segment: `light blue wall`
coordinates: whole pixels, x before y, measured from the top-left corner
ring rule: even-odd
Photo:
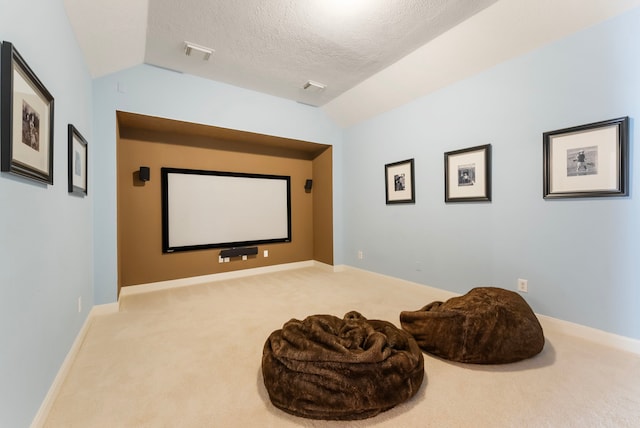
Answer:
[[[95,300],[97,304],[116,301],[117,286],[116,169],[116,110],[124,111],[240,130],[333,145],[334,163],[340,163],[342,131],[319,109],[287,100],[188,75],[181,74],[146,65],[142,65],[94,80],[94,96],[95,156],[101,160],[94,165],[95,187],[95,248]],[[337,249],[342,248],[339,216],[342,197],[338,185],[336,185],[334,210],[338,213],[335,219],[334,244]],[[340,183],[340,171],[334,175],[334,182]],[[336,251],[336,260],[340,260],[340,252]]]
[[[529,279],[529,293],[524,296],[536,312],[634,338],[640,338],[640,282],[637,275],[640,249],[640,202],[638,198],[640,162],[632,145],[637,139],[636,118],[640,117],[640,8],[506,63],[344,131],[344,195],[345,262],[350,265],[461,293],[480,285],[493,285],[515,290],[517,278]],[[542,198],[542,132],[630,115],[631,119],[631,197],[547,201]],[[489,143],[493,146],[493,203],[444,204],[444,152]],[[384,164],[415,157],[416,205],[385,206]],[[364,260],[356,259],[358,249],[364,252]]]
[[[640,10],[636,10],[343,131],[317,109],[262,94],[142,65],[91,82],[60,0],[0,0],[0,37],[13,43],[55,98],[54,186],[43,186],[2,172],[0,179],[0,427],[28,427],[88,313],[91,302],[108,303],[116,301],[117,268],[116,253],[115,110],[121,110],[334,145],[334,263],[347,264],[459,292],[484,284],[514,288],[517,277],[529,279],[530,292],[525,296],[537,312],[635,338],[640,338],[640,288],[635,276],[640,242],[637,159],[631,148],[631,197],[548,201],[542,199],[542,132],[627,115],[634,119],[640,116]],[[493,144],[494,201],[488,204],[443,204],[443,152],[485,143]],[[73,123],[89,141],[89,196],[81,199],[67,195],[66,124]],[[387,207],[384,202],[384,164],[409,158],[416,159],[417,204]],[[632,119],[631,142],[639,134]],[[79,296],[85,303],[81,314],[76,310]],[[365,259],[357,260],[357,250],[363,250]]]
[[[67,123],[73,123],[88,141],[90,164],[93,152],[91,121],[91,79],[74,36],[70,28],[61,0],[36,0],[27,2],[0,0],[0,40],[11,41],[54,98],[54,186],[46,186],[5,173],[0,173],[0,427],[25,427],[30,424],[84,321],[93,302],[91,249],[92,243],[92,180],[89,176],[89,196],[84,198],[70,196],[67,191]],[[79,296],[85,304],[80,314],[77,307]]]

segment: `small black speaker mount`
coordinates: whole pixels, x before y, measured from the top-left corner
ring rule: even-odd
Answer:
[[[146,182],[150,180],[150,168],[145,166],[141,166],[138,172],[138,174],[140,181]]]

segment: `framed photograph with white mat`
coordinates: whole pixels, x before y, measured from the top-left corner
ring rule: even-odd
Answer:
[[[415,191],[414,168],[414,158],[402,161],[396,162],[385,165],[386,204],[415,203]]]
[[[629,117],[614,119],[573,127],[543,133],[543,195],[544,199],[561,198],[628,196],[628,141]]]
[[[54,99],[12,44],[5,41],[1,45],[0,116],[0,170],[48,184],[53,184],[53,127]]]
[[[87,166],[88,153],[87,142],[74,125],[68,124],[68,192],[75,195],[82,196],[87,195],[88,189]]]
[[[448,152],[444,153],[445,171],[445,202],[480,202],[491,201],[491,145],[487,144]]]

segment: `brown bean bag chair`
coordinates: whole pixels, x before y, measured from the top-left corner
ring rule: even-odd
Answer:
[[[281,410],[297,416],[314,419],[339,420],[351,420],[368,418],[387,410],[412,397],[420,388],[424,375],[424,363],[421,350],[410,335],[386,321],[368,320],[357,312],[348,312],[343,319],[329,315],[312,315],[301,321],[293,319],[284,324],[283,328],[272,333],[265,343],[262,360],[262,371],[265,385],[272,403]]]
[[[473,289],[463,296],[451,298],[445,302],[433,302],[417,311],[404,311],[399,315],[402,328],[413,336],[423,351],[449,360],[466,363],[489,364],[511,363],[531,357],[542,351],[545,341],[541,325],[530,307],[520,295],[512,291],[493,287],[479,287]]]

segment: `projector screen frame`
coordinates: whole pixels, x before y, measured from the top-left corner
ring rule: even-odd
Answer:
[[[162,230],[162,253],[168,253],[219,248],[233,248],[260,245],[261,244],[284,243],[291,242],[292,221],[291,220],[291,177],[284,175],[264,174],[194,169],[161,167]],[[170,225],[169,212],[169,174],[181,174],[228,177],[265,180],[280,180],[286,182],[286,213],[287,217],[286,236],[281,236],[276,238],[260,239],[252,239],[189,245],[171,245],[169,229]]]

